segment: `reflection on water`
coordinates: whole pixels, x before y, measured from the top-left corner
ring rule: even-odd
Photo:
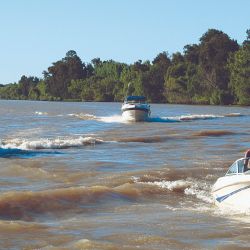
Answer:
[[[240,107],[193,106],[183,105],[152,105],[152,116],[148,122],[129,123],[121,119],[119,103],[64,103],[9,101],[1,101],[0,112],[1,116],[0,125],[0,249],[189,249],[226,249],[247,248],[249,244],[249,229],[250,211],[224,211],[214,206],[211,194],[211,187],[217,178],[225,173],[229,165],[237,158],[241,157],[249,144],[249,127],[250,113],[248,108]]]

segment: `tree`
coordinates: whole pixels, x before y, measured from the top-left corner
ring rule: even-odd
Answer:
[[[0,98],[3,99],[16,99],[16,100],[20,99],[19,86],[19,85],[15,83],[13,84],[4,85],[4,87],[1,87],[0,90]]]
[[[18,83],[9,84],[0,86],[0,98],[15,99],[63,100],[68,99],[91,101],[122,101],[126,95],[144,95],[151,102],[191,103],[206,104],[230,104],[234,103],[250,105],[249,68],[250,29],[247,30],[247,35],[241,46],[222,31],[214,29],[210,29],[202,35],[198,44],[189,44],[184,46],[183,53],[177,52],[170,56],[164,51],[158,54],[151,62],[139,60],[131,64],[120,63],[113,60],[102,61],[100,58],[95,58],[89,63],[83,63],[74,50],[69,50],[66,54],[64,58],[53,63],[44,73],[42,81],[35,77],[22,76]]]
[[[195,44],[191,44],[193,45],[188,45],[184,46],[184,56],[185,60],[193,64],[194,64],[198,65],[199,63],[199,57],[200,49],[199,45]]]
[[[240,104],[241,105],[250,105],[250,43],[245,42],[249,40],[250,36],[250,32],[247,33],[248,36],[246,41],[244,42],[242,47],[235,54],[231,56],[228,66],[230,70],[230,85],[232,88],[236,98],[236,103]]]
[[[66,53],[66,57],[61,60],[56,62],[50,67],[49,67],[47,72],[44,72],[44,75],[47,86],[48,84],[48,89],[49,93],[53,96],[58,97],[63,99],[70,98],[70,96],[68,92],[68,87],[71,81],[72,80],[83,79],[86,77],[87,73],[86,68],[85,70],[85,65],[77,55],[75,51],[71,50]]]
[[[164,50],[164,52],[158,54],[154,60],[153,59],[152,64],[150,67],[149,71],[143,74],[143,83],[144,91],[146,94],[148,99],[152,102],[163,102],[165,101],[164,92],[164,78],[167,72],[167,71],[171,64],[171,61],[168,54]]]
[[[21,96],[24,96],[21,98],[27,99],[29,95],[30,90],[33,88],[35,88],[39,81],[40,80],[36,77],[28,77],[24,75],[23,75],[19,81],[19,92]]]
[[[121,75],[120,79],[122,83],[123,81],[123,95],[124,97],[128,95],[144,95],[144,91],[142,83],[142,73],[134,66],[136,65],[129,65],[131,66],[124,67],[122,73],[121,71]]]
[[[80,79],[76,80],[71,80],[71,81],[68,87],[68,92],[73,99],[80,99],[81,97],[81,93],[83,89],[84,85],[84,80]]]
[[[165,95],[168,102],[173,103],[192,103],[191,98],[188,92],[188,81],[186,71],[187,73],[187,63],[185,62],[180,54],[178,54],[174,61],[174,65],[173,63],[168,69],[165,79]]]
[[[199,64],[201,68],[204,83],[210,86],[211,91],[227,90],[229,81],[229,73],[226,66],[230,54],[238,50],[239,46],[238,46],[237,42],[231,39],[224,32],[213,29],[209,29],[200,39],[201,42],[199,52]]]

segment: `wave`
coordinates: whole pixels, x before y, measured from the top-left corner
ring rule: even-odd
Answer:
[[[216,137],[220,136],[229,135],[234,135],[235,133],[231,131],[223,130],[203,130],[205,131],[201,131],[193,133],[193,136],[218,136]]]
[[[83,137],[81,136],[77,138],[64,138],[48,139],[50,138],[33,140],[23,139],[14,139],[4,140],[0,141],[0,149],[3,150],[9,149],[18,150],[27,150],[48,149],[64,149],[74,147],[79,147],[85,145],[92,145],[98,143],[100,143],[104,142],[100,139],[95,138],[91,137]]]
[[[38,115],[48,115],[48,113],[46,112],[39,111],[35,111],[35,114]]]
[[[211,186],[205,182],[203,181],[189,178],[187,179],[182,179],[170,181],[163,180],[159,181],[147,182],[140,182],[138,178],[133,178],[133,181],[136,183],[146,184],[151,186],[155,186],[159,187],[164,190],[168,190],[168,191],[181,193],[185,195],[190,195],[195,197],[204,202],[209,203],[214,203],[210,190],[211,190]]]
[[[191,114],[176,116],[169,117],[167,116],[160,117],[156,116],[149,117],[145,122],[156,122],[163,123],[182,122],[200,120],[207,120],[220,118],[229,117],[237,117],[244,116],[239,113],[230,113],[228,114],[221,115],[213,114]],[[96,116],[92,114],[86,114],[82,113],[76,114],[72,113],[74,114],[68,114],[68,116],[76,117],[80,119],[87,120],[94,120],[106,123],[129,123],[129,121],[125,120],[121,115],[103,116]]]
[[[37,232],[38,234],[39,232],[41,233],[48,228],[46,225],[35,223],[31,223],[23,221],[10,221],[0,220],[0,231],[1,229],[3,230],[4,228],[4,233],[13,234],[13,232],[18,233],[22,233],[25,231],[26,233],[30,232],[31,233]]]
[[[178,119],[181,121],[187,121],[202,120],[214,119],[219,118],[221,118],[225,117],[221,115],[207,114],[192,114],[188,115],[182,115],[178,117],[175,118]]]
[[[150,117],[148,120],[148,122],[168,122],[166,123],[173,122],[181,122],[190,121],[199,120],[203,120],[219,118],[225,117],[224,116],[209,114],[191,114],[189,115],[185,115],[169,117]]]
[[[102,122],[107,123],[126,123],[127,121],[123,119],[124,118],[120,115],[104,116],[94,116],[96,115],[85,113],[87,114],[81,113],[77,114],[73,113],[74,114],[68,114],[68,116],[75,117],[76,117],[83,120],[93,120]]]
[[[238,113],[231,113],[227,114],[220,115],[216,114],[190,114],[178,116],[168,117],[152,117],[148,120],[150,121],[155,122],[177,122],[186,121],[203,120],[207,120],[220,118],[229,117],[239,117],[243,116],[242,114]]]
[[[181,121],[177,118],[173,117],[152,117],[148,118],[147,122],[154,122],[158,123],[156,122],[163,123],[170,123],[179,122]]]
[[[242,114],[238,113],[230,113],[228,114],[223,115],[226,117],[239,117],[244,116]]]
[[[72,247],[72,249],[106,249],[120,249],[120,245],[114,243],[109,242],[109,244],[107,241],[103,242],[97,241],[86,239],[81,239],[71,243]]]
[[[0,158],[30,158],[35,156],[48,155],[52,155],[50,154],[57,155],[62,153],[56,151],[50,152],[52,151],[48,152],[49,151],[44,152],[31,150],[24,150],[16,148],[1,148],[0,146]]]
[[[89,208],[94,206],[98,207],[104,203],[110,202],[110,200],[125,200],[131,202],[146,198],[152,199],[154,196],[171,194],[172,198],[176,197],[172,193],[180,193],[184,195],[195,197],[207,203],[211,203],[209,191],[209,185],[201,181],[198,181],[194,179],[182,179],[171,181],[166,181],[142,182],[138,179],[134,178],[130,183],[126,182],[117,186],[112,187],[104,186],[95,186],[87,187],[83,186],[62,188],[52,189],[40,191],[14,191],[2,193],[0,197],[0,218],[17,219],[31,219],[43,213],[54,213],[55,215],[59,215],[67,210],[73,210],[88,211]]]
[[[205,130],[203,131],[194,132],[191,137],[189,136],[181,136],[177,134],[169,135],[161,136],[163,135],[144,136],[126,137],[112,137],[106,140],[92,136],[67,137],[49,138],[30,139],[26,138],[22,138],[6,139],[0,140],[0,157],[9,157],[21,155],[26,155],[32,156],[32,149],[34,154],[38,154],[34,150],[64,149],[76,147],[81,147],[87,145],[94,145],[106,142],[107,143],[120,143],[159,143],[172,140],[181,139],[188,139],[197,137],[220,136],[230,135],[234,135],[235,133],[230,131],[224,130]]]
[[[206,120],[222,118],[227,117],[239,117],[243,116],[242,114],[238,113],[231,113],[227,114],[220,115],[216,114],[191,114],[178,116],[170,117],[152,117],[148,120],[150,121],[155,122],[182,122],[189,121],[202,120]]]
[[[155,135],[157,136],[140,137],[133,137],[119,138],[114,140],[117,142],[130,142],[153,143],[161,142],[166,141],[172,139],[170,136],[165,136]]]
[[[22,156],[28,153],[26,152],[28,151],[26,151],[19,149],[13,148],[15,149],[10,149],[0,148],[0,157],[3,158],[10,158],[15,157]]]
[[[164,189],[167,189],[171,191],[184,192],[185,189],[191,186],[192,183],[190,181],[184,180],[178,180],[174,181],[159,181],[151,182],[147,182],[147,184],[151,185],[155,185]]]
[[[2,193],[0,197],[0,217],[6,219],[32,219],[37,214],[52,212],[56,214],[64,213],[67,210],[84,209],[84,205],[88,205],[98,203],[104,200],[108,201],[108,198],[113,199],[136,199],[139,195],[139,191],[130,184],[126,184],[124,185],[112,188],[105,186],[101,186],[83,187],[85,186],[63,188],[40,191],[35,192],[31,191],[17,191]]]
[[[112,115],[114,116],[110,116],[104,117],[106,116],[97,117],[97,120],[105,123],[128,123],[128,121],[124,119],[121,115]]]
[[[72,114],[68,114],[68,116],[75,117],[79,118],[83,120],[95,120],[98,118],[94,115],[90,114],[86,113],[87,114],[82,113],[76,114],[78,113],[70,113]]]
[[[224,116],[205,114],[201,114],[199,115],[185,115],[173,117],[161,117],[153,116],[148,118],[145,122],[151,122],[168,123],[185,121],[200,120],[211,119],[224,117]],[[105,116],[97,116],[89,114],[85,114],[81,113],[79,114],[67,114],[70,116],[76,117],[85,120],[94,120],[107,123],[129,123],[129,121],[125,120],[121,115]]]

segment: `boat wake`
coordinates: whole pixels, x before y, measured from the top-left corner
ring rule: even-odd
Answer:
[[[165,190],[178,193],[182,193],[182,194],[195,197],[203,202],[212,204],[214,202],[210,191],[211,187],[208,183],[204,181],[191,178],[174,180],[173,181],[161,180],[162,181],[142,182],[138,179],[140,178],[132,177],[133,181],[136,183],[144,184],[161,188],[163,190]]]
[[[210,192],[210,186],[206,183],[200,180],[192,179],[180,179],[172,181],[165,181],[143,182],[139,180],[140,179],[133,176],[130,182],[124,182],[112,187],[105,185],[91,186],[87,187],[83,186],[76,186],[38,191],[15,191],[2,193],[0,200],[0,218],[28,219],[32,219],[36,214],[47,213],[59,214],[64,213],[68,210],[74,211],[77,209],[88,212],[89,205],[96,206],[115,200],[131,202],[147,199],[152,200],[156,199],[160,195],[165,197],[170,195],[175,197],[175,202],[179,203],[180,207],[186,207],[190,200],[196,200],[195,204],[199,203],[200,207],[204,206],[204,203],[210,206],[213,202]],[[168,207],[174,206],[173,201],[168,201],[167,198],[165,202]],[[198,208],[193,205],[193,209]]]
[[[44,115],[48,115],[48,113],[46,112],[39,111],[35,111],[35,115],[43,116]]]
[[[207,114],[190,114],[178,116],[168,117],[152,117],[147,121],[152,122],[183,122],[187,121],[204,120],[208,120],[220,118],[229,117],[238,117],[243,116],[239,113],[231,113],[223,115]]]
[[[88,211],[89,205],[96,206],[115,200],[134,202],[143,199],[153,199],[160,195],[164,195],[165,196],[170,194],[175,196],[177,201],[181,201],[178,194],[190,196],[200,199],[202,202],[211,203],[210,197],[207,190],[207,187],[204,187],[204,183],[200,183],[194,180],[186,180],[166,181],[147,183],[136,181],[134,177],[133,183],[122,183],[119,185],[111,187],[105,185],[91,186],[87,187],[83,186],[76,186],[38,191],[14,191],[3,193],[0,198],[0,218],[28,219],[32,219],[36,214],[47,213],[59,214],[64,213],[68,210],[74,210]]]
[[[231,113],[222,115],[208,114],[191,114],[176,116],[168,117],[161,117],[153,116],[148,118],[145,122],[168,123],[179,122],[183,122],[201,120],[208,120],[221,118],[230,117],[238,117],[243,116],[239,113]],[[129,123],[131,122],[125,119],[120,115],[104,116],[96,116],[92,114],[88,114],[80,113],[78,114],[68,114],[68,116],[75,117],[84,120],[93,120],[106,123]]]
[[[74,117],[78,118],[82,120],[93,120],[106,123],[126,123],[127,121],[120,115],[104,116],[96,116],[91,114],[85,113],[87,114],[81,113],[77,114],[68,114],[68,116]]]
[[[186,136],[182,136],[178,134],[166,135],[140,136],[127,137],[118,136],[100,137],[95,135],[91,135],[85,136],[84,135],[50,138],[24,138],[20,137],[16,138],[12,138],[0,139],[0,157],[6,157],[10,155],[19,155],[23,153],[27,153],[26,151],[57,149],[80,148],[84,146],[100,144],[105,143],[162,143],[167,141],[181,139],[181,140],[192,139],[198,139],[201,137],[223,136],[234,135],[235,133],[230,131],[218,130],[205,130],[203,131],[198,131],[190,135]]]
[[[94,115],[90,114],[86,113],[87,114],[82,113],[76,114],[78,113],[70,113],[72,114],[67,114],[69,115],[67,116],[74,117],[84,120],[95,120],[98,118]]]
[[[210,174],[201,179],[198,176],[194,177],[182,178],[182,175],[176,171],[177,179],[173,180],[167,180],[173,175],[166,175],[164,179],[158,180],[157,176],[147,175],[139,177],[132,176],[131,181],[134,183],[142,186],[144,190],[151,189],[151,195],[161,194],[162,195],[166,195],[169,193],[172,197],[171,201],[166,200],[166,209],[175,211],[178,210],[183,211],[183,209],[192,211],[200,213],[211,213],[218,217],[225,216],[231,219],[233,214],[235,220],[241,220],[246,221],[246,217],[250,220],[250,208],[232,207],[219,207],[215,205],[215,202],[211,192],[211,190],[215,176]],[[173,195],[175,200],[178,203],[173,203]],[[152,178],[154,180],[149,180]]]

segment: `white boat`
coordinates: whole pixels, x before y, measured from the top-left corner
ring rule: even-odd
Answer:
[[[128,121],[132,121],[136,122],[139,121],[147,121],[149,117],[151,112],[150,110],[150,106],[146,101],[145,97],[143,96],[127,96],[123,104],[121,109],[122,111],[122,116],[124,120]]]
[[[215,183],[212,189],[212,193],[216,204],[220,206],[235,208],[235,209],[240,210],[250,209],[250,149],[246,153],[244,158],[239,159],[233,163],[229,169],[224,177],[220,177]]]

